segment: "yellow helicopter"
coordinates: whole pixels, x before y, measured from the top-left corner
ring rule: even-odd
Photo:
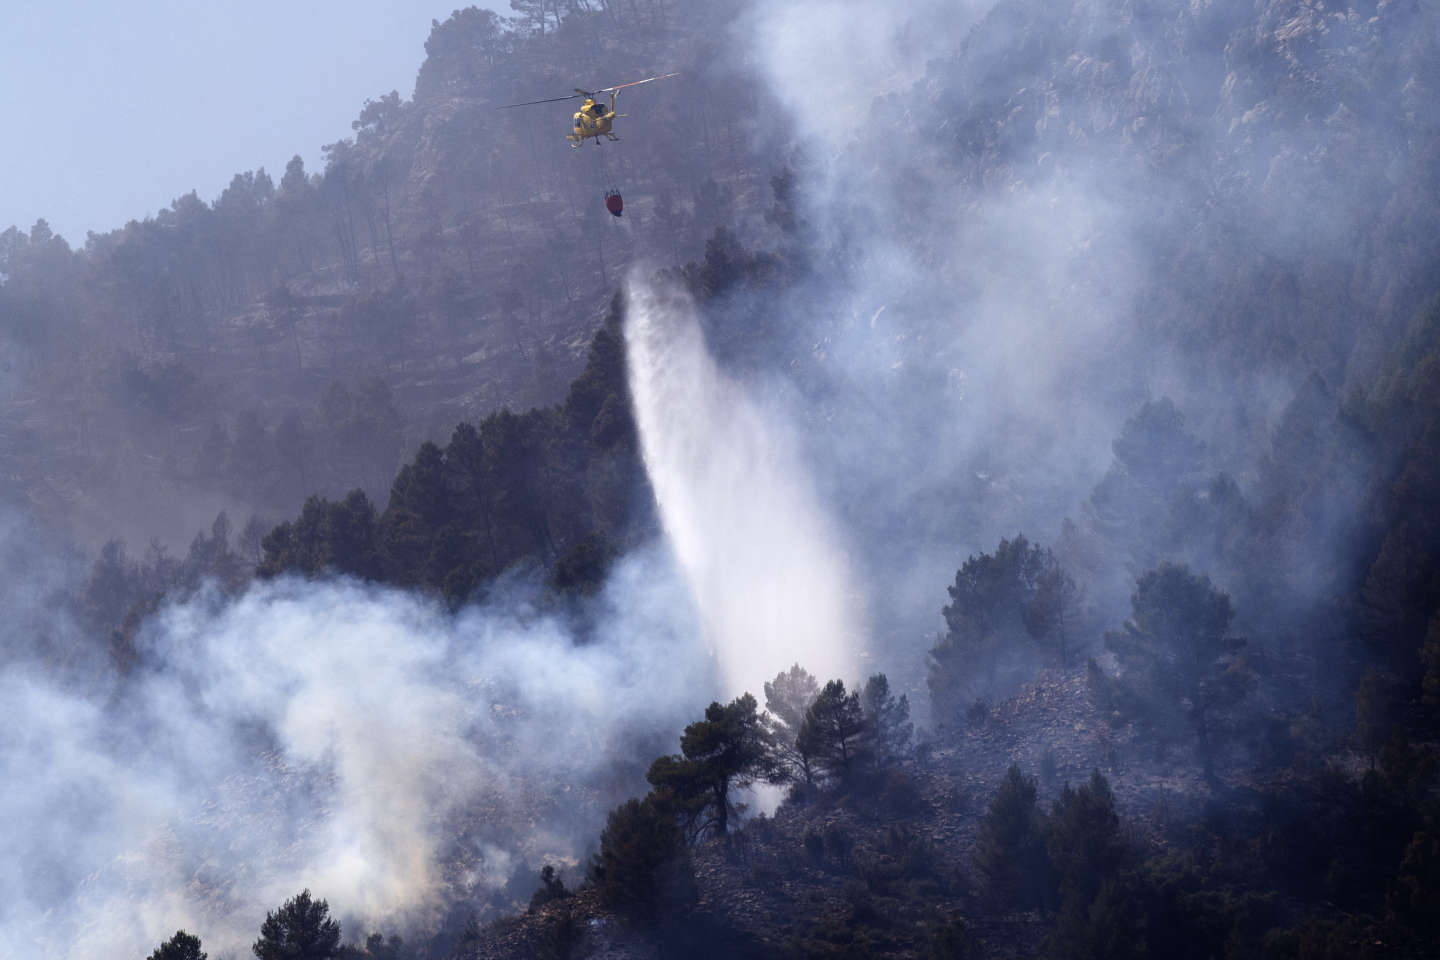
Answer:
[[[573,114],[573,130],[567,137],[573,147],[579,147],[586,139],[592,139],[598,145],[602,136],[614,141],[620,140],[612,131],[614,118],[627,116],[615,112],[616,95],[623,89],[677,76],[677,72],[608,87],[592,92],[577,87],[573,95],[506,105],[501,109],[584,98],[581,108]],[[599,98],[602,94],[609,94],[608,108]]]

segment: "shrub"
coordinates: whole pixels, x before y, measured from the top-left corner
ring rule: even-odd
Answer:
[[[531,913],[544,904],[570,895],[556,869],[553,865],[547,864],[542,867],[540,875],[541,885],[532,895],[529,902],[529,909]]]

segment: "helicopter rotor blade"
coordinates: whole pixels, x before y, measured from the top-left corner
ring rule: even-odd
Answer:
[[[558,102],[583,97],[594,97],[600,94],[615,93],[622,89],[677,76],[679,73],[671,73],[636,81],[603,88],[596,91],[590,91],[575,87],[575,93],[564,97],[549,98],[504,105],[498,109],[506,109],[521,106]]]
[[[563,97],[555,98],[550,98],[511,104],[501,106],[499,109],[504,109],[521,106],[547,103],[575,99],[582,94],[579,92]]]
[[[638,81],[621,84],[605,88],[597,92],[606,93],[610,93],[617,92],[622,89],[648,83],[659,80],[675,77],[679,75],[678,73],[669,73],[671,74],[660,75]]]

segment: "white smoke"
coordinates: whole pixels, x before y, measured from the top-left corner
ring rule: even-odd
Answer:
[[[718,661],[727,695],[756,690],[760,683],[796,662],[822,678],[854,676],[864,616],[840,542],[820,503],[790,427],[773,403],[763,408],[740,383],[721,372],[707,350],[691,299],[681,291],[642,280],[638,272],[630,278],[627,338],[632,394],[647,472],[656,495],[664,528],[694,595],[704,634]]]
[[[341,580],[324,584],[285,580],[257,585],[235,602],[207,595],[165,608],[141,634],[142,657],[165,666],[103,696],[80,694],[15,661],[0,674],[0,694],[13,721],[0,728],[0,822],[0,958],[143,956],[181,927],[201,936],[209,953],[246,954],[266,913],[306,887],[327,900],[352,939],[380,927],[434,929],[439,903],[486,897],[520,870],[535,871],[547,857],[575,858],[597,836],[608,804],[645,788],[635,770],[699,713],[713,692],[713,665],[694,638],[693,609],[663,550],[632,556],[619,564],[601,601],[592,642],[578,645],[563,623],[518,601],[450,614],[422,597]]]
[[[817,253],[817,282],[792,284],[769,307],[786,356],[769,369],[802,368],[805,455],[849,526],[841,534],[863,579],[875,637],[874,662],[924,712],[924,656],[942,625],[945,588],[965,559],[1019,533],[1044,546],[1056,545],[1065,519],[1075,517],[1113,459],[1110,443],[1145,398],[1171,395],[1187,410],[1229,411],[1237,393],[1223,379],[1199,382],[1154,333],[1141,296],[1152,282],[1152,244],[1166,211],[1181,208],[1179,188],[1114,145],[1113,119],[1091,117],[1074,104],[1034,85],[1018,51],[1044,34],[1016,9],[985,0],[885,4],[867,0],[776,0],[755,5],[734,31],[733,59],[755,70],[771,100],[788,110],[795,135],[793,208],[802,246]],[[1075,47],[1089,54],[1100,45],[1094,36],[1073,37]],[[1097,12],[1101,27],[1123,31],[1123,25]]]

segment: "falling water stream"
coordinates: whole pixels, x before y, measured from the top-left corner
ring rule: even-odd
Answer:
[[[695,599],[706,640],[716,658],[727,695],[748,691],[760,694],[761,683],[796,662],[821,679],[855,677],[864,616],[841,545],[803,461],[792,425],[776,410],[763,408],[745,386],[718,368],[705,343],[694,303],[683,292],[636,278],[628,284],[627,344],[631,387],[646,468],[656,494],[663,526]]]

